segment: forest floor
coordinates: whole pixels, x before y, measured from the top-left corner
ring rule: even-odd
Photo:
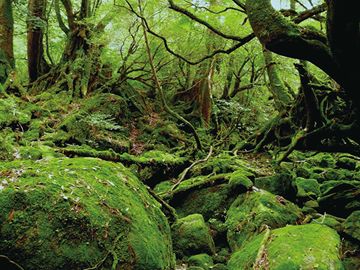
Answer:
[[[360,269],[360,158],[349,154],[294,151],[285,161],[278,165],[273,162],[270,153],[247,153],[228,146],[238,144],[239,136],[229,136],[227,144],[216,147],[216,140],[201,130],[200,136],[204,143],[204,151],[195,151],[191,136],[165,114],[154,113],[130,99],[107,93],[95,93],[84,99],[75,100],[65,92],[53,93],[45,92],[39,95],[23,98],[4,96],[0,100],[0,269],[190,269],[194,270],[221,269],[237,270],[256,269]]]

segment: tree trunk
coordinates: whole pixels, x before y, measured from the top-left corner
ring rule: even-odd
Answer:
[[[228,64],[228,68],[225,82],[224,87],[223,93],[221,97],[223,99],[228,100],[229,98],[230,91],[233,80],[234,74],[233,76],[233,72],[234,58],[230,56]]]
[[[291,97],[285,85],[279,75],[278,70],[275,63],[271,52],[264,48],[263,50],[263,54],[267,71],[268,76],[270,84],[269,88],[273,96],[275,104],[275,107],[279,112],[285,109],[291,102]]]
[[[46,0],[29,0],[28,5],[28,12],[29,12],[27,20],[27,43],[28,65],[29,81],[32,82],[36,81],[39,77],[49,71],[49,66],[46,61],[44,57],[43,39],[45,26]]]
[[[12,7],[11,0],[0,0],[0,83],[4,83],[6,80],[10,72],[15,66],[15,62],[13,52],[13,35],[14,25],[12,11]]]

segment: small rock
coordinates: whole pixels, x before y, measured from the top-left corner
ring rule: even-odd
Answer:
[[[205,222],[203,216],[199,214],[193,214],[186,217],[179,219],[172,225],[174,250],[176,254],[180,257],[188,256],[201,253],[215,254],[215,245],[213,240],[209,232],[209,228]]]

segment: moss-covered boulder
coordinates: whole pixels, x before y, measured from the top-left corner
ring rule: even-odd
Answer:
[[[208,187],[196,190],[191,190],[183,196],[178,196],[170,202],[175,208],[177,212],[180,217],[184,217],[191,214],[198,213],[202,214],[205,220],[208,220],[213,217],[219,219],[224,220],[226,214],[226,210],[230,207],[231,203],[235,200],[237,194],[235,189],[231,186],[227,184],[220,184],[212,187]]]
[[[293,224],[301,218],[302,216],[301,210],[294,204],[286,200],[282,197],[274,195],[264,190],[255,191],[242,194],[235,200],[227,212],[226,223],[228,227],[227,237],[230,247],[235,250],[242,246],[244,243],[263,231],[267,226],[271,228],[276,228],[284,226],[287,224]]]
[[[342,225],[343,221],[344,223],[344,219],[327,214],[325,214],[321,216],[311,221],[313,222],[310,223],[325,225],[335,230],[339,233],[342,233],[343,230]]]
[[[320,186],[316,179],[308,179],[300,177],[298,177],[294,180],[293,184],[295,188],[297,193],[296,195],[299,199],[304,201],[305,200],[317,199],[317,198],[320,194]]]
[[[205,222],[203,217],[199,214],[193,214],[186,217],[177,220],[172,226],[174,250],[178,258],[180,258],[201,253],[206,253],[211,255],[215,253],[215,247],[214,242],[210,234],[209,228]]]
[[[35,161],[27,160],[0,163],[0,253],[7,256],[28,270],[83,269],[93,267],[100,269],[158,269],[172,269],[173,257],[169,225],[157,202],[149,194],[141,182],[122,165],[91,158],[82,158],[64,159],[54,158]]]
[[[343,224],[343,228],[345,233],[358,240],[359,242],[360,240],[360,211],[354,211],[345,221]]]
[[[288,226],[271,231],[269,230],[255,238],[233,254],[228,263],[228,270],[235,270],[266,269],[277,270],[296,270],[300,269],[335,270],[344,270],[340,257],[340,238],[336,231],[326,226],[315,224],[307,224],[309,225],[292,226]]]

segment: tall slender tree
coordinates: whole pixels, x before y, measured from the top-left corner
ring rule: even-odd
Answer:
[[[11,69],[15,68],[15,62],[13,50],[13,35],[14,25],[12,9],[12,0],[0,0],[0,83],[4,83],[9,75]]]
[[[44,56],[44,52],[43,39],[45,26],[46,0],[29,0],[28,5],[27,32],[27,45],[28,65],[29,81],[33,82],[38,79],[38,77],[44,74],[49,70],[49,66],[46,61]]]

